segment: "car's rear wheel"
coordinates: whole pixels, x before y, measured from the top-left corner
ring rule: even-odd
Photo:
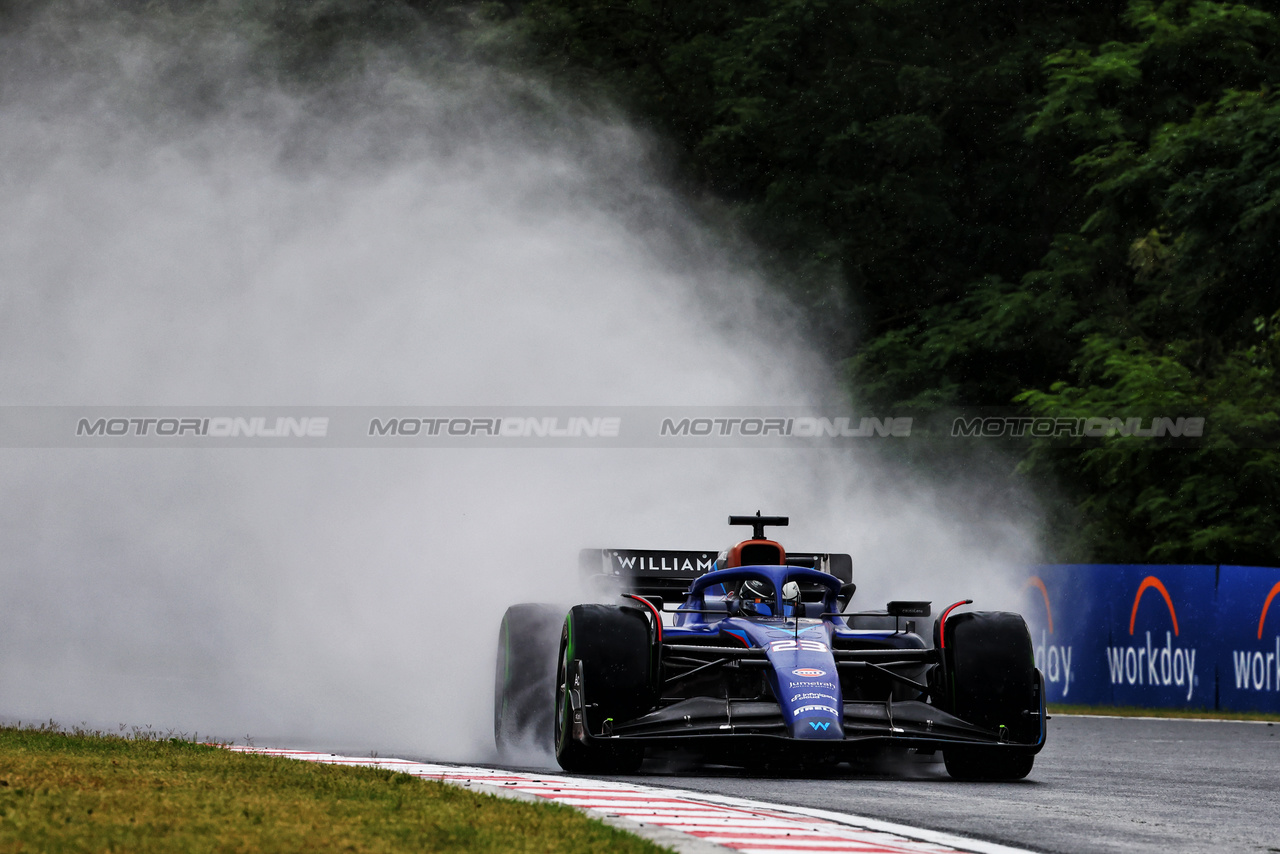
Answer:
[[[507,755],[520,748],[547,750],[553,746],[553,722],[558,640],[565,613],[565,607],[543,604],[520,604],[509,607],[504,616],[500,628],[495,680],[494,723],[495,743],[500,752]]]
[[[1031,638],[1022,616],[1007,612],[968,612],[953,616],[943,626],[946,688],[949,710],[963,720],[994,732],[1010,744],[1035,744],[1039,735],[1039,678],[1035,669]],[[1026,777],[1034,766],[1034,754],[1000,745],[945,748],[944,761],[950,775],[960,780],[1014,780]]]
[[[643,758],[643,750],[636,745],[587,743],[574,736],[579,730],[600,737],[615,723],[636,717],[655,705],[651,670],[653,637],[650,622],[644,613],[633,608],[589,604],[574,606],[565,618],[561,634],[559,662],[556,675],[555,738],[557,762],[567,771],[590,773],[627,773],[636,770]],[[581,699],[581,708],[575,708],[570,696],[575,690]]]

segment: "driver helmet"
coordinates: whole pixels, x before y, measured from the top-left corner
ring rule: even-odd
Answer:
[[[751,615],[772,616],[772,609],[771,604],[773,597],[768,583],[761,580],[752,579],[744,582],[739,586],[738,595],[742,613]]]

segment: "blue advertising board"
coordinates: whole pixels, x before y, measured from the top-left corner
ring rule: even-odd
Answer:
[[[1110,603],[1107,597],[1113,567],[1094,565],[1043,565],[1034,568],[1023,589],[1025,600],[1023,611],[1031,631],[1036,665],[1044,675],[1048,702],[1107,706],[1113,703],[1111,685],[1107,678],[1106,650],[1108,642],[1107,627],[1110,621]]]
[[[1047,699],[1051,703],[1197,709],[1280,710],[1280,569],[1186,565],[1062,565],[1034,566],[1025,584],[1023,613],[1031,630],[1036,664],[1045,676]]]
[[[1217,566],[1207,565],[1117,565],[1104,568],[1107,576],[1105,592],[1110,603],[1106,657],[1106,674],[1116,706],[1211,709],[1216,707],[1216,655],[1218,647],[1215,614]]]
[[[1232,710],[1280,712],[1280,568],[1230,566],[1220,566],[1215,614],[1221,639],[1217,658],[1219,707]]]

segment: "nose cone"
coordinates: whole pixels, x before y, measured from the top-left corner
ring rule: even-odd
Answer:
[[[790,734],[797,739],[842,739],[844,735],[842,725],[842,699],[834,658],[820,626],[818,631],[802,631],[798,637],[770,639],[765,648],[776,678],[776,695]]]

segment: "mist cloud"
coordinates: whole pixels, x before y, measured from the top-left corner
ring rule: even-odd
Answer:
[[[368,47],[320,81],[291,82],[260,41],[253,18],[215,6],[183,16],[136,17],[55,4],[0,38],[0,403],[8,405],[722,405],[798,403],[829,398],[835,385],[803,323],[755,273],[751,256],[653,175],[651,141],[609,113],[566,102],[542,81],[458,60],[426,29],[417,44],[440,51],[431,63]],[[643,450],[0,450],[4,507],[0,523],[0,716],[149,724],[235,739],[477,760],[490,754],[492,666],[498,621],[508,603],[564,597],[583,546],[719,548],[733,539],[724,515],[760,510],[793,516],[783,541],[803,549],[850,551],[867,608],[890,597],[1002,596],[1004,572],[1034,558],[1034,525],[968,484],[936,486],[853,452]]]

